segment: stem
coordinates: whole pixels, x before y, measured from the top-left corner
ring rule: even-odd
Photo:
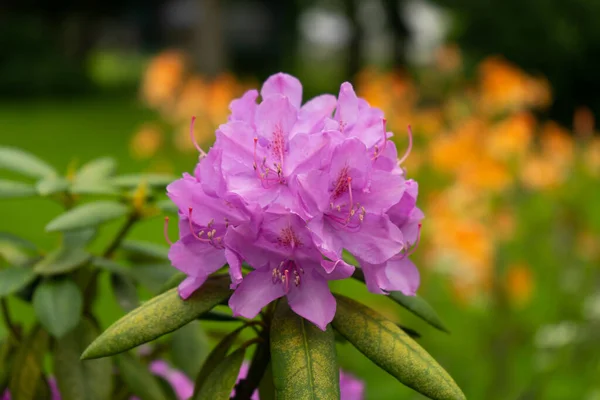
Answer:
[[[110,258],[117,249],[133,225],[137,222],[139,218],[138,214],[134,212],[129,217],[125,224],[122,227],[113,240],[104,252],[102,257]]]
[[[5,298],[2,298],[0,301],[3,320],[9,332],[17,342],[18,340],[19,342],[20,336],[18,331],[12,322],[7,302]]]

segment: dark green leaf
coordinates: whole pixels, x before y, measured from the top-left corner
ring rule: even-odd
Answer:
[[[165,246],[158,245],[154,243],[150,242],[139,241],[133,240],[125,240],[121,247],[125,251],[137,254],[142,255],[150,259],[163,260],[168,260],[168,256],[169,248]]]
[[[132,174],[128,175],[124,175],[116,177],[111,180],[112,183],[118,186],[129,188],[133,188],[143,183],[145,183],[151,186],[162,187],[166,186],[178,178],[171,175],[165,174]]]
[[[407,309],[434,327],[442,331],[449,333],[448,329],[445,327],[440,318],[433,308],[421,297],[417,295],[413,296],[407,296],[399,292],[390,292],[389,297],[393,300]]]
[[[48,196],[56,193],[65,192],[70,184],[66,179],[59,177],[50,177],[41,180],[36,183],[36,189],[38,193],[42,196]]]
[[[51,280],[47,280],[41,283],[36,289],[33,298],[33,305],[38,319],[43,326],[54,336],[58,338],[63,336],[78,325],[81,318],[83,306],[83,300],[80,290],[75,283],[70,280],[64,279],[55,281]]]
[[[90,260],[91,256],[88,252],[80,248],[61,248],[48,253],[48,255],[38,262],[34,268],[35,272],[41,275],[52,275],[61,274],[72,271],[83,266],[86,262]]]
[[[129,312],[139,306],[136,287],[132,281],[128,276],[116,273],[111,273],[110,278],[111,286],[116,299],[118,303],[125,311]]]
[[[9,379],[11,374],[13,357],[16,344],[12,337],[9,336],[3,339],[0,339],[0,393],[4,393],[5,389],[8,387]]]
[[[46,227],[46,231],[62,231],[82,228],[93,227],[109,221],[115,219],[128,215],[129,209],[126,205],[112,201],[98,201],[96,202],[84,204],[74,208],[60,215],[51,221]]]
[[[63,233],[63,247],[68,248],[84,248],[93,240],[96,235],[97,231],[95,228],[84,228],[80,229],[65,231]]]
[[[389,297],[393,300],[407,309],[415,315],[422,319],[434,327],[442,331],[449,333],[448,329],[446,328],[437,314],[434,310],[424,299],[417,295],[413,296],[407,296],[400,292],[390,292]],[[360,268],[357,267],[352,277],[364,283],[365,282],[364,273]],[[350,262],[354,259],[351,254],[344,252],[344,260],[353,265],[357,265]]]
[[[107,157],[103,157],[91,161],[83,165],[74,178],[74,184],[98,183],[112,176],[116,170],[116,162],[113,158]]]
[[[201,391],[202,387],[218,364],[222,360],[224,359],[231,348],[235,343],[240,333],[246,327],[240,327],[227,335],[218,343],[208,356],[196,378],[194,388],[194,398],[197,398],[200,391]]]
[[[163,400],[166,398],[156,378],[151,373],[147,366],[143,364],[138,360],[128,354],[122,354],[117,357],[117,360],[122,377],[125,382],[133,394],[137,395],[142,400]]]
[[[48,335],[41,327],[35,326],[27,337],[20,345],[15,356],[13,363],[12,371],[9,383],[9,388],[13,400],[35,400],[36,394],[42,375],[44,356],[48,347]]]
[[[36,275],[31,268],[17,267],[12,267],[0,270],[0,297],[9,295],[18,291],[33,281]]]
[[[236,398],[248,399],[257,391],[269,364],[270,364],[270,345],[269,336],[267,331],[262,331],[260,336],[262,340],[258,343],[251,362],[245,377],[239,381],[236,387]]]
[[[93,323],[87,319],[83,319],[76,328],[57,341],[54,350],[53,369],[61,395],[62,400],[107,400],[111,399],[113,380],[112,361],[108,359],[81,361],[80,354],[97,336],[98,332]]]
[[[231,295],[228,276],[216,276],[207,280],[204,285],[187,300],[182,300],[179,295],[177,289],[173,289],[150,300],[123,317],[110,327],[86,349],[82,356],[85,359],[97,358],[120,353],[169,333],[185,325],[225,300]]]
[[[400,325],[398,325],[407,335],[414,339],[420,338],[422,336],[418,332],[411,328]]]
[[[258,389],[259,395],[258,397],[262,400],[275,400],[275,389],[273,381],[272,363],[270,361],[261,381]]]
[[[271,358],[274,384],[276,392],[276,398],[284,400],[289,399],[340,399],[339,375],[333,330],[330,325],[325,332],[321,330],[310,322],[299,316],[290,309],[286,301],[280,300],[277,306],[270,330],[271,340]]]
[[[15,198],[28,197],[33,196],[37,194],[36,188],[32,185],[20,182],[12,181],[8,180],[0,179],[0,199]]]
[[[240,348],[225,358],[221,360],[207,378],[199,392],[194,396],[194,400],[229,400],[232,391],[235,385],[242,364],[244,359],[245,349]]]
[[[56,171],[48,164],[32,154],[16,148],[6,147],[0,147],[0,169],[7,169],[28,176],[35,178],[42,178],[56,175]]]
[[[177,272],[168,279],[164,284],[161,289],[161,292],[165,292],[174,288],[178,287],[181,282],[187,277],[184,273],[178,272]]]
[[[215,311],[210,311],[198,317],[199,320],[211,321],[226,322],[241,322],[243,321],[238,318],[232,316],[232,315],[221,312]]]
[[[209,345],[207,336],[201,328],[198,321],[193,321],[179,329],[172,334],[171,345],[171,351],[173,363],[177,368],[185,373],[188,377],[193,378],[197,376],[205,359],[209,353]]]
[[[370,359],[401,382],[432,399],[447,400],[465,399],[464,395],[454,381],[440,365],[424,350],[395,324],[371,309],[355,301],[343,296],[336,295],[337,303],[336,315],[332,323],[335,329],[343,335],[360,351]]]

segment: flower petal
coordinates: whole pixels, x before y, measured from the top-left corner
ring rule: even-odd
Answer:
[[[256,100],[258,96],[258,91],[254,89],[253,90],[249,90],[243,94],[241,98],[235,99],[230,103],[229,108],[231,110],[231,114],[229,118],[230,121],[243,121],[251,125],[255,124],[254,123],[254,118],[256,110],[257,105]]]
[[[294,312],[312,322],[322,330],[326,330],[327,324],[331,322],[335,314],[336,308],[336,302],[328,286],[326,279],[322,276],[313,268],[308,268],[302,276],[301,282],[299,286],[293,286],[287,296],[289,304]]]
[[[185,300],[189,298],[195,291],[201,287],[206,280],[208,276],[204,275],[205,276],[189,276],[180,283],[178,287],[178,291],[181,298]]]
[[[233,312],[233,316],[241,316],[245,318],[254,318],[261,310],[265,306],[276,299],[284,295],[284,289],[281,284],[272,282],[272,271],[268,268],[263,268],[252,272],[246,275],[229,300],[229,305]]]
[[[230,288],[235,289],[241,282],[243,278],[242,269],[242,261],[239,255],[226,247],[225,252],[225,257],[227,262],[229,266],[229,274],[231,279],[231,283]]]
[[[302,99],[302,85],[298,79],[286,73],[278,73],[269,77],[263,84],[261,91],[261,95],[263,99],[263,102],[272,95],[279,94],[287,97],[292,105],[299,110]]]
[[[393,258],[387,262],[384,272],[387,278],[387,283],[381,288],[387,291],[399,291],[406,295],[411,296],[415,295],[420,283],[420,274],[415,264],[406,257],[402,258],[396,259]]]
[[[399,228],[392,224],[387,216],[367,213],[358,231],[349,233],[340,230],[340,238],[343,243],[343,247],[356,257],[373,264],[381,264],[400,252],[404,244],[402,233]]]

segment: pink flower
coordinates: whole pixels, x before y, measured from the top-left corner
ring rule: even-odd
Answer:
[[[400,161],[381,111],[356,96],[351,84],[342,83],[338,97],[324,94],[302,104],[302,87],[298,79],[280,72],[267,79],[259,92],[253,89],[230,103],[231,116],[217,131],[215,144],[207,154],[200,149],[201,157],[193,175],[187,175],[168,186],[168,194],[179,209],[180,238],[171,248],[169,255],[172,264],[189,276],[179,287],[180,296],[187,298],[213,273],[228,263],[234,291],[229,303],[235,314],[252,319],[265,306],[275,299],[286,296],[293,311],[324,329],[335,315],[336,303],[328,288],[327,281],[350,277],[354,268],[342,260],[343,249],[353,254],[360,264],[370,291],[384,294],[395,289],[414,296],[419,284],[419,272],[408,258],[417,245],[423,215],[416,205],[418,187],[415,181],[405,179],[405,172],[400,166],[410,151],[410,146]],[[245,277],[242,273],[242,263],[254,269]]]

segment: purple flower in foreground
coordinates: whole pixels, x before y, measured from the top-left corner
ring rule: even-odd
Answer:
[[[170,384],[179,400],[187,400],[193,395],[194,389],[194,383],[181,371],[171,368],[167,362],[160,360],[155,360],[150,365],[150,371],[154,374],[166,380]]]
[[[343,250],[347,250],[360,262],[370,291],[384,294],[395,289],[414,296],[419,284],[419,272],[409,258],[417,245],[423,213],[416,207],[418,186],[413,180],[406,180],[401,164],[410,152],[412,135],[406,153],[399,159],[381,111],[356,96],[351,84],[342,83],[338,97],[323,94],[302,104],[302,86],[295,77],[281,73],[267,79],[259,92],[253,89],[230,103],[231,113],[227,121],[217,129],[215,145],[206,153],[200,149],[200,159],[193,176],[187,175],[168,186],[168,194],[179,209],[180,238],[171,248],[169,256],[173,265],[188,275],[179,288],[181,297],[187,298],[213,273],[228,263],[234,293],[229,303],[235,315],[252,318],[271,301],[286,296],[293,311],[324,329],[334,316],[336,307],[335,300],[328,288],[328,280],[349,278],[355,268],[342,261]],[[244,276],[241,272],[243,264],[252,270]]]

